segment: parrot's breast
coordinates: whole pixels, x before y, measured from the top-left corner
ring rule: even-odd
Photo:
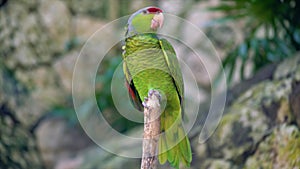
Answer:
[[[171,75],[162,50],[160,47],[158,38],[151,36],[145,36],[139,35],[126,40],[125,53],[123,57],[133,81],[134,85],[138,92],[141,100],[143,101],[147,96],[150,89],[155,89],[160,91],[166,97],[168,101],[173,101],[173,99],[179,100],[175,85],[173,79]],[[177,110],[179,108],[176,106]]]

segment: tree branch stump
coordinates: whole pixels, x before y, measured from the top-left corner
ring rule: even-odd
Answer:
[[[156,169],[157,167],[157,158],[156,154],[157,146],[159,138],[160,130],[160,117],[159,119],[161,112],[160,103],[161,97],[160,93],[156,90],[151,90],[148,92],[148,96],[143,103],[144,109],[144,128],[143,145],[142,160],[141,165],[141,169]]]

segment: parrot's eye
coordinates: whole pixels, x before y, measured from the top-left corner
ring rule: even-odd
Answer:
[[[142,12],[143,14],[147,14],[149,12],[147,10],[143,10]]]

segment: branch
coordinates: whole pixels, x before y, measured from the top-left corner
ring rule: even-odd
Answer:
[[[156,153],[157,147],[160,131],[160,100],[161,96],[159,92],[155,90],[150,90],[148,94],[148,96],[143,103],[144,107],[144,127],[143,148],[143,152],[142,156],[141,169],[156,169],[157,167],[157,158]]]

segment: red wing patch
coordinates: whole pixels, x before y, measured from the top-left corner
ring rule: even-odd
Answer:
[[[134,107],[140,111],[143,111],[143,108],[142,103],[139,96],[137,91],[134,86],[132,80],[130,84],[125,80],[125,84],[128,90],[131,102],[133,103]]]

